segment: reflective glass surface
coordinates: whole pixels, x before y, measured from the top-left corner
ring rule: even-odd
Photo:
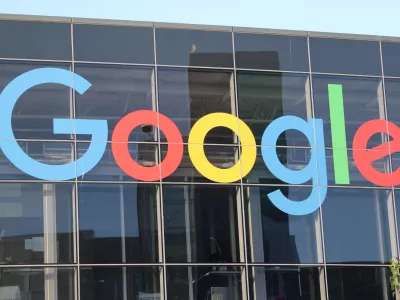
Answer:
[[[400,63],[398,59],[398,58],[400,51],[400,45],[399,43],[391,42],[382,42],[382,52],[383,68],[383,72],[385,76],[392,76],[399,77],[400,75]]]
[[[296,71],[308,71],[308,57],[307,40],[305,37],[291,36],[285,36],[261,34],[235,33],[235,52],[236,68],[273,70]]]

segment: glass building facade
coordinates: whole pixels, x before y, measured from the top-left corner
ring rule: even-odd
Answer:
[[[75,161],[85,153],[92,142],[90,136],[53,134],[53,118],[107,119],[109,130],[106,152],[97,166],[76,179],[64,181],[41,181],[20,171],[2,153],[0,157],[0,299],[45,300],[143,300],[154,299],[183,300],[363,300],[394,299],[389,284],[389,262],[399,251],[397,212],[400,207],[400,189],[396,186],[380,188],[364,178],[354,163],[352,144],[355,132],[364,123],[373,119],[384,119],[400,125],[400,41],[378,37],[260,30],[240,28],[72,19],[16,19],[0,19],[0,91],[16,77],[27,71],[44,67],[56,67],[73,71],[93,84],[83,95],[61,85],[43,84],[24,93],[13,110],[12,124],[15,136],[24,152],[39,162],[56,165]],[[183,137],[184,155],[179,167],[171,175],[154,182],[144,182],[128,176],[116,165],[110,142],[116,123],[127,114],[139,110],[153,110],[170,118],[178,127]],[[256,163],[250,172],[239,181],[225,184],[212,182],[197,172],[188,154],[188,138],[191,127],[202,117],[213,112],[224,112],[238,117],[248,125],[255,137],[258,151]],[[274,147],[282,163],[289,169],[298,170],[308,165],[311,153],[309,142],[300,132],[289,130],[280,136],[276,145],[261,145],[261,138],[265,129],[273,120],[286,115],[324,120],[328,189],[326,200],[315,213],[302,216],[289,215],[276,208],[266,194],[279,189],[290,199],[300,201],[308,197],[312,188],[311,182],[295,185],[285,183],[270,173],[261,156],[261,147]],[[328,84],[341,84],[343,89],[350,185],[335,184],[328,90]],[[141,126],[131,132],[128,148],[132,158],[140,164],[149,167],[159,165],[168,153],[166,136],[156,126]],[[203,149],[210,162],[221,169],[236,165],[245,146],[230,129],[219,127],[208,132]],[[373,166],[381,172],[390,173],[400,167],[400,155],[385,153]],[[389,137],[383,133],[370,139],[368,148],[378,146]]]

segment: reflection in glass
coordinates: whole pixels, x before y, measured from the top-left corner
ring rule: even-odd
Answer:
[[[316,300],[325,299],[324,289],[320,289],[320,285],[323,286],[325,285],[323,273],[323,269],[315,267],[304,267],[294,266],[282,267],[266,266],[264,267],[254,267],[249,270],[250,292],[250,299],[253,300],[263,299],[292,300]]]
[[[85,267],[80,269],[80,299],[89,300],[118,300],[116,299],[133,300],[160,299],[160,267]]]
[[[390,190],[378,189],[334,188],[329,188],[326,199],[322,206],[325,243],[326,259],[328,263],[386,263],[392,258],[391,243],[391,239],[389,231],[390,223],[390,219],[388,213],[391,209],[392,203],[392,193]]]
[[[400,100],[399,102],[400,96],[400,80],[398,79],[392,79],[386,78],[385,81],[385,91],[386,101],[387,119],[391,122],[395,123],[398,126],[400,126]]]
[[[326,147],[332,147],[332,141],[328,89],[328,85],[333,84],[342,85],[343,95],[347,148],[353,148],[353,139],[355,134],[359,127],[366,122],[375,119],[384,119],[383,100],[383,92],[381,79],[373,78],[348,77],[330,76],[321,76],[313,75],[313,96],[315,118],[321,118],[324,122],[324,127],[325,143]],[[368,143],[368,148],[381,145],[384,140],[384,134],[375,134],[370,139]]]
[[[311,66],[312,72],[348,74],[373,75],[381,76],[380,46],[378,41],[372,41],[352,40],[329,38],[310,38],[310,46]]]
[[[195,66],[224,67],[233,67],[233,51],[232,36],[231,32],[222,32],[198,30],[185,30],[163,29],[156,29],[157,51],[157,63],[164,65]]]
[[[158,186],[145,184],[111,184],[104,185],[95,184],[79,184],[79,215],[80,263],[145,263],[158,262],[158,250],[157,208]]]
[[[0,23],[0,45],[4,45],[0,49],[0,58],[7,58],[30,59],[61,60],[71,60],[72,53],[71,44],[71,28],[70,24],[55,23],[53,22],[34,22],[8,21],[2,20]]]
[[[306,199],[311,192],[311,188],[291,186],[272,187],[266,186],[254,186],[250,187],[245,187],[244,193],[245,201],[248,248],[249,261],[257,263],[291,263],[295,264],[304,263],[316,263],[322,261],[321,249],[317,249],[317,244],[319,244],[321,237],[319,216],[318,211],[308,215],[300,216],[289,215],[281,211],[272,204],[267,195],[272,192],[279,189],[287,198],[293,201],[300,201]]]
[[[336,267],[328,266],[327,269],[328,295],[330,300],[343,300],[352,299],[375,300],[380,299],[389,300],[393,299],[389,284],[390,269],[382,267]]]
[[[74,39],[74,59],[78,61],[108,62],[121,63],[137,63],[150,64],[154,63],[153,28],[137,28],[129,26],[113,26],[99,25],[75,24],[73,37]]]
[[[187,142],[190,130],[196,121],[208,114],[218,112],[231,114],[235,114],[235,100],[234,93],[233,78],[231,73],[200,71],[181,69],[176,69],[158,68],[159,108],[159,112],[172,119],[178,127],[183,137],[184,142]],[[205,143],[222,144],[232,144],[234,141],[234,136],[232,130],[222,127],[217,127],[210,131],[205,138]],[[165,143],[165,138],[162,134],[161,139]]]
[[[283,165],[287,168],[291,170],[300,170],[306,167],[309,163],[311,156],[311,148],[292,148],[276,147],[276,151],[278,158]],[[256,184],[288,184],[275,177],[275,175],[271,173],[265,163],[261,152],[264,147],[257,147],[257,155],[255,164],[251,170],[243,179],[243,183]],[[303,184],[312,184],[311,180],[308,181]]]
[[[30,141],[28,142],[18,142],[21,149],[29,156],[33,159],[44,164],[55,165],[61,165],[69,163],[74,160],[74,144],[69,142],[36,142]],[[8,159],[0,149],[0,179],[7,180],[31,180],[35,178],[16,168]],[[11,143],[11,141],[6,141],[3,143]]]
[[[2,268],[0,271],[0,297],[3,299],[40,300],[48,300],[52,299],[65,300],[74,300],[74,270],[72,269],[51,267],[53,268]]]
[[[55,263],[72,263],[74,259],[73,256],[73,225],[72,221],[73,185],[68,183],[0,183],[0,233],[1,237],[0,242],[0,264],[32,264]]]
[[[382,50],[383,72],[385,76],[394,76],[399,77],[400,75],[400,62],[398,58],[398,57],[400,50],[400,43],[392,42],[382,42],[381,44]]]
[[[137,181],[137,179],[125,174],[117,164],[113,155],[111,143],[108,143],[102,158],[96,166],[82,176],[78,178],[78,180],[87,181]],[[134,143],[129,143],[127,146],[132,159],[139,164],[146,167],[152,167],[158,165],[158,144]],[[91,143],[77,143],[77,150],[78,158],[82,156],[86,153],[89,146],[96,142]],[[78,170],[79,172],[85,170],[85,164],[81,164],[82,170]]]
[[[71,118],[72,114],[71,110],[72,104],[71,90],[65,86],[57,84],[41,84],[30,89],[24,93],[18,100],[13,110],[12,121],[12,126],[15,138],[20,139],[59,139],[57,140],[71,139],[73,135],[61,134],[53,134],[53,119],[58,118]],[[8,62],[4,63],[0,63],[0,92],[14,79],[18,76],[28,71],[39,68],[48,67],[60,68],[70,70],[70,65],[66,64],[48,63],[15,63]]]
[[[238,229],[238,224],[237,203],[240,199],[240,192],[238,187],[197,185],[163,185],[164,214],[165,244],[166,262],[193,262],[216,263],[239,262]]]
[[[227,169],[233,167],[237,163],[239,154],[238,153],[238,147],[234,147],[215,145],[204,145],[204,152],[210,163],[216,167],[222,169]],[[169,177],[163,178],[163,182],[212,182],[197,171],[193,164],[188,152],[188,146],[184,144],[184,154],[181,162],[178,168]],[[167,145],[161,145],[162,160],[167,154]]]
[[[307,121],[309,100],[307,99],[309,94],[309,84],[307,75],[293,75],[274,73],[258,73],[238,72],[237,78],[238,92],[239,118],[249,126],[255,136],[257,144],[261,144],[261,138],[267,126],[274,120],[282,116],[297,116]],[[309,142],[303,134],[294,130],[290,130],[281,134],[278,142],[278,146],[310,146]],[[275,145],[263,145],[266,146],[277,146]]]
[[[308,57],[307,40],[305,37],[293,36],[284,36],[261,34],[235,33],[235,59],[237,68],[274,70],[295,71],[308,71]]]
[[[171,266],[166,268],[167,282],[167,299],[185,299],[202,300],[206,299],[237,300],[247,299],[244,288],[241,285],[246,283],[242,281],[242,273],[244,270],[240,267],[214,266],[195,266],[191,267],[181,266]]]
[[[155,110],[156,102],[155,98],[153,70],[152,68],[94,65],[75,65],[75,72],[89,81],[93,85],[82,95],[76,92],[76,118],[83,119],[88,119],[107,120],[109,130],[108,139],[111,140],[114,129],[117,123],[127,114],[140,110]],[[141,126],[134,129],[131,134],[129,140],[132,141],[155,141],[155,136],[156,128],[151,126],[149,132]],[[78,139],[91,140],[91,135],[77,135]]]

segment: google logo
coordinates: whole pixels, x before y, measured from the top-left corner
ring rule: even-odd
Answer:
[[[12,112],[17,101],[26,91],[35,86],[48,83],[60,84],[73,89],[80,94],[84,93],[92,86],[88,81],[79,75],[67,70],[56,68],[39,68],[25,73],[12,80],[4,89],[0,95],[0,147],[7,158],[20,170],[36,178],[49,181],[68,180],[81,176],[95,167],[101,159],[106,149],[108,134],[108,125],[106,120],[63,119],[53,119],[54,134],[82,134],[91,135],[92,140],[85,154],[75,161],[61,165],[50,165],[34,160],[22,150],[15,139],[12,127]],[[327,188],[327,176],[323,120],[311,118],[307,121],[295,116],[284,116],[273,120],[263,133],[261,146],[270,145],[261,149],[262,159],[266,166],[275,177],[289,184],[302,184],[312,179],[313,187],[310,196],[302,201],[291,201],[279,189],[268,194],[270,201],[279,209],[291,215],[303,215],[312,213],[319,208],[326,198]],[[183,138],[176,124],[166,116],[156,112],[147,110],[133,111],[122,118],[116,126],[112,135],[112,152],[117,164],[127,175],[142,181],[157,181],[174,173],[180,164],[183,156]],[[190,132],[188,142],[188,150],[191,161],[200,174],[214,182],[225,183],[238,181],[249,173],[256,162],[257,150],[255,138],[249,127],[241,120],[232,115],[224,113],[212,113],[203,117],[196,122]],[[390,173],[381,173],[372,166],[373,162],[393,152],[400,150],[400,129],[393,123],[383,120],[372,120],[362,124],[354,136],[352,148],[355,164],[365,178],[379,186],[386,187],[400,184],[400,169]],[[328,85],[329,94],[335,176],[336,184],[350,184],[349,175],[343,105],[341,85]],[[159,128],[164,134],[168,143],[167,155],[159,165],[150,167],[142,166],[133,160],[128,150],[128,139],[133,129],[142,125],[152,125]],[[229,128],[239,137],[242,149],[240,158],[235,165],[227,169],[221,169],[210,163],[205,154],[203,143],[208,132],[216,127]],[[296,130],[304,134],[311,146],[311,156],[308,165],[300,170],[291,170],[281,163],[274,148],[280,135],[287,130]],[[394,139],[367,151],[368,140],[376,133],[388,133]]]

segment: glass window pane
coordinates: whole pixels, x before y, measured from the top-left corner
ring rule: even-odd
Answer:
[[[282,266],[278,267],[272,266],[267,266],[263,267],[251,267],[249,271],[250,300],[262,299],[281,300],[316,300],[325,299],[324,288],[320,289],[320,285],[325,286],[324,282],[323,269],[315,267],[287,266]]]
[[[240,267],[216,266],[195,266],[191,267],[181,266],[171,266],[166,268],[167,276],[167,299],[191,299],[195,300],[212,299],[246,300],[246,293],[241,294],[246,289],[242,289],[242,284],[246,284],[242,280],[242,273],[245,271]]]
[[[197,66],[222,67],[233,67],[232,33],[228,32],[217,32],[211,31],[189,30],[156,29],[157,51],[157,63],[164,65]]]
[[[74,26],[74,59],[78,61],[110,62],[119,63],[131,63],[154,64],[154,40],[152,28],[137,28],[133,27],[78,24]]]
[[[236,68],[257,69],[293,71],[308,71],[308,57],[307,40],[305,37],[289,36],[284,36],[260,34],[235,33],[235,52]]]
[[[61,85],[55,84],[43,84],[32,88],[25,92],[20,98],[13,109],[12,124],[14,134],[16,139],[57,139],[62,140],[67,139],[71,139],[73,135],[59,134],[53,134],[53,119],[58,118],[71,118],[72,114],[71,109],[71,89]],[[39,68],[48,67],[55,67],[70,70],[70,65],[66,64],[22,63],[0,62],[0,92],[14,79],[18,76],[28,71]]]
[[[163,185],[164,218],[166,262],[193,262],[216,263],[237,262],[239,261],[237,201],[240,201],[240,191],[238,187],[230,186],[232,187],[215,185],[211,186],[205,185]]]
[[[63,300],[70,300],[74,299],[74,270],[69,268],[28,268],[5,268],[1,270],[0,293],[3,299],[40,300],[54,299]]]
[[[390,272],[389,268],[379,267],[338,267],[328,266],[327,269],[328,295],[330,300],[335,300],[358,299],[369,300],[386,299],[390,300],[394,299],[391,292],[389,282]]]
[[[67,24],[48,22],[32,22],[10,21],[0,21],[0,52],[0,57],[5,58],[32,59],[59,60],[71,60],[72,55],[71,42],[71,25]]]
[[[322,206],[326,256],[327,263],[387,263],[391,258],[389,225],[388,206],[391,205],[392,193],[390,190],[380,189],[330,188]],[[337,219],[340,215],[340,221]]]
[[[111,140],[114,129],[116,125],[125,115],[138,110],[155,110],[156,102],[154,88],[153,68],[139,67],[108,66],[100,65],[76,65],[75,72],[85,78],[92,84],[91,88],[82,95],[76,92],[76,118],[83,119],[94,119],[107,120],[109,132],[108,139]],[[139,126],[132,131],[129,141],[155,141],[155,136],[156,128],[152,126],[150,131],[145,131],[143,127]],[[77,138],[83,140],[91,140],[91,135],[78,135]]]
[[[78,180],[85,181],[138,181],[137,178],[134,178],[126,174],[117,164],[113,155],[111,143],[108,143],[102,158],[96,166],[82,176],[78,178]],[[130,143],[127,146],[132,159],[141,165],[147,167],[152,167],[158,165],[158,144]],[[77,153],[79,158],[85,154],[89,146],[97,142],[92,142],[90,143],[77,143]],[[82,170],[77,171],[85,171],[85,164],[81,164]]]
[[[380,49],[379,42],[373,41],[350,40],[329,38],[310,38],[310,44],[311,66],[312,72],[348,74],[373,75],[382,76],[381,70]]]
[[[159,112],[172,119],[178,127],[183,137],[184,142],[187,142],[190,130],[196,121],[208,114],[218,112],[231,114],[235,114],[235,102],[232,73],[224,72],[214,72],[194,70],[180,69],[158,68],[159,107]],[[234,141],[234,135],[232,131],[224,127],[217,127],[210,131],[205,138],[205,143],[222,144],[232,144]],[[166,141],[161,131],[161,141]]]
[[[0,264],[32,264],[55,263],[72,263],[74,259],[73,256],[73,222],[72,213],[73,193],[74,185],[67,183],[0,183],[0,230],[1,234],[0,247]]]
[[[266,195],[278,189],[289,199],[293,201],[301,201],[307,198],[311,192],[311,188],[307,188],[292,186],[271,187],[267,186],[252,186],[250,187],[244,187],[244,192],[246,212],[246,218],[249,260],[256,263],[314,263],[321,262],[323,256],[318,254],[317,244],[321,234],[319,226],[320,222],[318,211],[309,215],[299,216],[289,215],[281,211],[272,204]]]
[[[147,263],[159,261],[157,217],[158,186],[145,184],[78,184],[79,208],[80,244],[80,263]]]
[[[354,135],[361,125],[368,121],[375,119],[384,119],[383,102],[383,92],[381,79],[353,77],[329,76],[320,76],[314,75],[313,80],[314,108],[315,118],[319,118],[324,121],[325,147],[332,147],[331,121],[330,116],[330,99],[328,89],[330,84],[342,86],[342,95],[344,110],[344,117],[345,123],[347,148],[352,148]],[[385,134],[374,134],[368,142],[368,148],[381,145],[385,138]],[[342,100],[338,98],[331,98],[332,104]]]
[[[383,68],[383,72],[385,76],[396,76],[396,77],[400,76],[400,62],[399,58],[400,50],[400,43],[396,43],[382,42],[382,52]]]
[[[237,163],[239,155],[238,151],[238,147],[234,147],[214,145],[204,145],[204,152],[211,164],[218,168],[223,169],[231,168]],[[181,162],[178,168],[171,175],[161,180],[164,182],[214,182],[208,179],[198,172],[194,166],[188,152],[188,146],[184,144],[184,154]],[[167,154],[168,146],[166,145],[161,145],[161,155],[162,161]],[[241,180],[237,180],[238,183]]]
[[[29,156],[33,159],[44,164],[55,165],[63,165],[74,161],[74,144],[69,142],[48,142],[20,141],[18,143],[21,149]],[[0,149],[0,180],[27,180],[38,179],[31,176],[20,170],[13,165]],[[4,141],[5,144],[15,142],[13,141]],[[75,180],[73,177],[71,180]]]
[[[260,73],[238,72],[237,77],[239,114],[239,118],[249,126],[255,136],[257,144],[260,145],[262,136],[267,126],[274,120],[282,116],[296,116],[306,120],[308,115],[307,111],[309,92],[309,83],[307,75],[294,75],[275,73]],[[309,142],[303,134],[298,131],[290,130],[281,134],[278,141],[278,146],[304,146],[310,146]],[[275,145],[265,145],[268,146],[277,146]]]
[[[141,299],[145,300],[150,299],[160,299],[160,279],[161,267],[84,267],[80,269],[80,299],[91,300],[100,300],[123,299],[132,300]]]
[[[385,89],[387,117],[389,121],[394,123],[398,126],[400,126],[400,100],[399,102],[400,96],[400,80],[398,79],[390,79],[386,78],[385,81]]]
[[[311,148],[291,148],[277,147],[275,148],[278,158],[284,166],[289,169],[294,170],[299,170],[305,168],[309,163],[311,156]],[[262,152],[263,147],[257,147],[257,154],[256,161],[253,167],[249,173],[243,178],[243,183],[256,184],[272,184],[274,185],[287,184],[276,177],[271,173],[266,165],[262,156]],[[304,183],[304,184],[312,185],[312,179]]]

